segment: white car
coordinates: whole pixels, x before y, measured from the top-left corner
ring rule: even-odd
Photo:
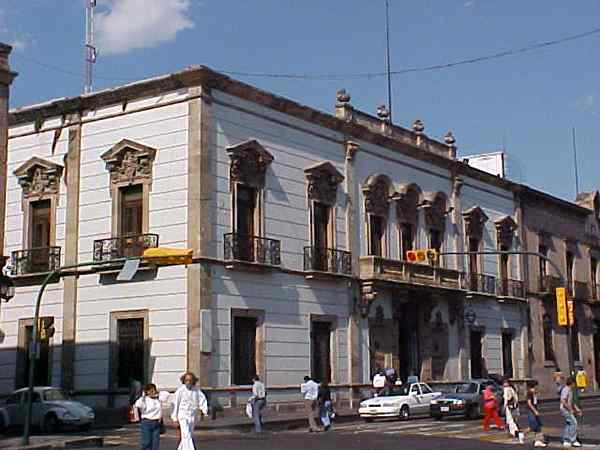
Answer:
[[[394,386],[389,393],[365,400],[360,403],[359,412],[360,417],[368,421],[377,418],[398,418],[402,420],[407,420],[413,415],[430,415],[430,402],[442,396],[442,392],[435,392],[425,383],[418,382],[399,386]]]
[[[93,409],[79,402],[70,400],[66,397],[60,389],[49,387],[34,387],[32,414],[32,425],[40,428],[46,432],[51,433],[56,432],[62,426],[74,426],[84,430],[90,428],[96,418]],[[26,410],[27,387],[14,392],[9,396],[4,404],[0,404],[0,432],[7,428],[24,426]]]

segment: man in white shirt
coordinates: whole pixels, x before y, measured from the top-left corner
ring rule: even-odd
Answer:
[[[255,375],[253,378],[252,397],[250,400],[252,405],[252,417],[254,424],[254,429],[256,433],[262,433],[262,411],[266,404],[266,389],[264,383],[261,382],[259,376]]]
[[[304,376],[304,383],[301,384],[301,392],[304,396],[304,400],[305,410],[307,414],[309,423],[309,432],[319,432],[318,427],[315,420],[315,411],[317,407],[317,402],[319,385],[313,380],[308,376]]]

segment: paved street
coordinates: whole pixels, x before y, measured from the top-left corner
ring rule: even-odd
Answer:
[[[314,450],[337,448],[344,449],[388,449],[397,448],[400,441],[405,449],[423,450],[434,449],[442,447],[459,450],[480,449],[495,449],[519,447],[514,440],[504,432],[493,430],[487,433],[482,432],[480,420],[470,421],[459,418],[446,419],[440,422],[427,418],[411,420],[407,422],[383,421],[368,423],[354,421],[336,424],[334,432],[311,434],[302,429],[269,433],[259,438],[246,433],[227,431],[198,432],[196,437],[201,449],[284,449],[288,450],[305,449],[309,445]],[[600,442],[600,399],[595,399],[584,402],[585,417],[580,432],[580,436],[584,442]],[[553,438],[549,448],[563,448],[557,439],[562,429],[562,420],[557,411],[557,403],[541,405],[546,433]],[[136,448],[138,444],[137,432],[129,429],[114,434],[108,433],[106,444],[118,444],[124,448]],[[174,430],[170,430],[162,439],[161,448],[169,450],[177,448],[179,434]],[[600,449],[598,445],[587,444],[583,447]],[[527,447],[532,447],[530,438]],[[522,420],[525,429],[525,416]]]

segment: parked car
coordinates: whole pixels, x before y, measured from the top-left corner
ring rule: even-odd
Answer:
[[[389,391],[376,397],[362,401],[359,408],[359,416],[367,421],[371,421],[375,418],[398,418],[402,420],[407,420],[413,415],[430,415],[430,402],[438,398],[443,394],[440,392],[435,392],[425,383],[418,382],[390,388]]]
[[[500,406],[503,401],[503,389],[495,380],[489,379],[476,379],[465,382],[450,384],[443,390],[447,392],[439,398],[432,401],[430,405],[430,412],[432,417],[440,421],[443,417],[456,416],[463,416],[470,419],[475,419],[481,416],[483,411],[483,393],[488,385],[492,385],[498,400]]]
[[[93,409],[79,402],[68,399],[61,390],[53,387],[35,387],[33,395],[32,420],[32,425],[40,428],[44,431],[50,433],[58,431],[61,426],[72,426],[82,429],[89,429],[95,420],[95,414]],[[28,396],[27,387],[14,392],[9,396],[4,404],[0,404],[0,431],[10,428],[24,426],[26,411],[26,400]]]

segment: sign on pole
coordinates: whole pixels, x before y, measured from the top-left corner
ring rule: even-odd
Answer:
[[[556,290],[557,317],[559,326],[568,326],[569,320],[568,322],[567,301],[566,288],[562,287],[557,287]]]
[[[575,322],[574,308],[574,304],[573,300],[570,299],[567,301],[568,317],[569,326],[573,326]]]

